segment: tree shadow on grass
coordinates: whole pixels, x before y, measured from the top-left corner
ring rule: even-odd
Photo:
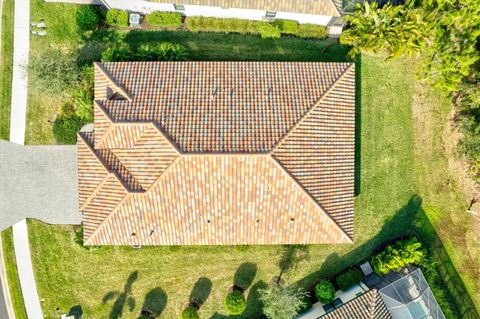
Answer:
[[[160,315],[165,308],[167,303],[167,295],[164,290],[159,287],[156,287],[148,292],[145,297],[142,307],[142,314],[146,315],[150,315],[156,318]]]
[[[205,277],[202,277],[197,280],[190,294],[189,301],[192,304],[196,304],[199,308],[207,300],[211,292],[212,287],[212,283],[210,279]]]
[[[134,271],[128,276],[127,282],[124,286],[123,291],[111,291],[106,294],[105,295],[102,300],[102,303],[105,304],[112,300],[116,298],[113,305],[112,309],[109,315],[109,319],[117,319],[122,317],[123,311],[126,303],[128,306],[129,311],[133,311],[135,307],[135,299],[131,296],[131,292],[133,283],[137,280],[138,276],[138,271]]]
[[[280,274],[277,278],[278,283],[283,275],[283,274],[289,271],[294,270],[297,265],[302,261],[309,257],[309,247],[306,245],[283,245],[284,250],[278,263],[278,266],[280,270]]]
[[[234,286],[240,287],[244,290],[247,290],[250,286],[255,278],[257,272],[257,268],[256,264],[247,262],[240,265],[238,269],[236,270],[233,281]]]

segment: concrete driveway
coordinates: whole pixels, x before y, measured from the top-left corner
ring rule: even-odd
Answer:
[[[78,207],[77,162],[77,153],[75,145],[67,146],[26,146],[0,141],[0,231],[26,218],[34,218],[52,224],[80,224],[82,217]]]

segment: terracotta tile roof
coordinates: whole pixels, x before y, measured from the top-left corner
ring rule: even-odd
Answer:
[[[252,9],[285,12],[299,13],[320,15],[333,16],[340,16],[339,8],[338,8],[333,0],[254,0],[181,0],[177,1],[167,0],[149,0],[154,2],[198,5],[205,6],[213,6],[227,8]]]
[[[354,109],[354,64],[344,63],[215,62],[129,62],[96,64],[95,107],[95,133],[79,136],[79,177],[81,208],[85,215],[86,244],[265,244],[326,243],[351,242],[353,235]],[[112,193],[110,205],[101,213],[96,206],[87,205],[90,201],[102,202],[104,192]],[[111,178],[116,178],[126,193],[112,183]]]
[[[391,319],[392,317],[376,289],[372,289],[364,294],[348,302],[342,306],[327,314],[321,317],[321,319]]]

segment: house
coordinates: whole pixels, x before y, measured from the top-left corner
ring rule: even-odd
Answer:
[[[428,284],[420,268],[413,267],[413,270],[407,268],[398,273],[392,272],[385,277],[380,277],[376,274],[372,274],[368,276],[361,282],[345,291],[339,290],[336,293],[336,298],[332,303],[324,305],[320,302],[315,303],[309,311],[298,317],[298,319],[401,319],[409,318],[410,319],[446,319]],[[372,276],[377,278],[372,282]],[[375,282],[373,286],[371,284]]]
[[[78,134],[78,169],[79,203],[83,218],[85,245],[207,245],[351,243],[353,238],[354,197],[355,103],[355,65],[350,63],[250,62],[119,62],[95,64],[94,128]]]
[[[339,0],[297,0],[293,1],[289,0],[182,0],[178,1],[166,0],[102,0],[107,7],[140,12],[147,14],[153,11],[162,11],[179,12],[186,16],[206,16],[224,18],[235,18],[253,20],[265,20],[270,21],[276,19],[285,19],[294,20],[300,23],[305,23],[329,26],[333,26],[338,22],[341,15],[343,1]]]

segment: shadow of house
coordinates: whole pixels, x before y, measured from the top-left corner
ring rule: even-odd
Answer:
[[[251,285],[256,276],[257,271],[257,267],[256,264],[252,263],[242,263],[238,268],[235,273],[233,281],[234,286],[240,287],[244,290],[247,290]]]
[[[111,291],[106,294],[102,299],[102,303],[105,304],[111,300],[115,299],[112,309],[109,315],[109,319],[117,319],[122,317],[123,311],[126,303],[128,306],[129,311],[133,311],[135,307],[135,299],[131,296],[131,292],[133,283],[137,280],[138,276],[138,271],[134,271],[128,276],[127,282],[124,286],[123,291]]]
[[[393,239],[406,235],[406,231],[410,229],[421,203],[421,198],[417,196],[412,196],[406,205],[402,206],[395,215],[385,222],[380,232],[362,245],[341,256],[336,253],[331,254],[322,264],[321,268],[317,271],[308,275],[296,283],[299,287],[309,288],[322,278],[327,278],[337,274],[349,268],[354,265],[358,264],[370,257],[373,252]]]
[[[362,98],[361,91],[361,72],[362,66],[361,55],[357,55],[355,62],[355,144],[354,177],[354,195],[356,196],[360,195],[361,191],[361,132],[362,134],[361,128],[362,122],[361,113]]]
[[[159,287],[156,287],[148,292],[145,296],[144,302],[143,302],[141,314],[148,315],[158,317],[162,312],[165,308],[167,303],[167,295],[164,290]]]
[[[202,277],[197,280],[190,294],[189,300],[190,304],[193,304],[198,306],[199,308],[207,300],[211,292],[212,287],[212,283],[211,280],[205,277]]]

